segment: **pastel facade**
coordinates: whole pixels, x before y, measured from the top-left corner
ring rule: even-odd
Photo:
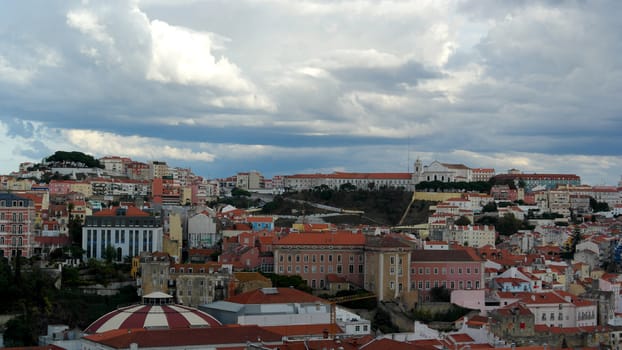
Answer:
[[[365,274],[364,288],[375,293],[379,301],[390,300],[394,300],[409,292],[410,280],[409,270],[411,258],[411,246],[394,237],[385,235],[380,237],[374,236],[368,236],[365,248],[365,265],[363,269]]]
[[[273,246],[274,258],[274,269],[275,273],[286,275],[299,275],[306,281],[308,286],[315,289],[324,289],[327,285],[327,275],[334,274],[341,276],[354,285],[362,286],[365,272],[365,256],[364,252],[365,242],[365,235],[348,232],[329,232],[327,233],[292,233],[274,242]]]
[[[0,192],[0,257],[12,258],[21,256],[30,258],[33,253],[34,243],[34,220],[36,215],[34,203],[31,199],[6,192]]]
[[[476,226],[468,225],[466,226],[452,225],[447,232],[447,237],[443,240],[448,241],[452,241],[465,246],[477,248],[489,245],[495,247],[496,232],[494,226],[482,225],[474,225]]]
[[[475,252],[469,249],[453,250],[418,250],[412,251],[411,256],[410,277],[412,290],[418,290],[425,300],[429,300],[430,290],[436,287],[444,287],[451,290],[460,289],[479,289],[484,288],[484,260],[475,254]]]

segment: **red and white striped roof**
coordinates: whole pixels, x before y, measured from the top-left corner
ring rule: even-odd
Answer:
[[[97,333],[101,333],[112,330],[123,329],[147,328],[170,329],[187,328],[208,327],[221,326],[220,322],[210,315],[195,308],[172,304],[164,305],[143,305],[141,304],[120,308],[101,317],[86,328],[85,333],[90,334]]]

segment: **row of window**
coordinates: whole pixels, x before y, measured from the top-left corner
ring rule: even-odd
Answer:
[[[7,237],[6,241],[4,237],[0,237],[0,245],[10,244],[13,246],[22,246],[23,244],[23,238],[21,237],[13,237],[9,240]]]
[[[469,281],[471,280],[464,281],[460,280],[461,281],[438,281],[440,280],[431,281],[415,281],[411,282],[411,290],[429,290],[432,288],[436,288],[441,287],[451,289],[473,289],[471,288],[480,289],[480,280]]]
[[[22,200],[14,200],[10,202],[8,202],[5,200],[0,200],[0,207],[6,207],[7,205],[7,203],[11,203],[11,207],[22,207],[26,206],[24,204],[29,202],[26,202]]]
[[[0,233],[7,233],[20,234],[24,233],[23,226],[24,225],[6,225],[2,224],[1,226],[0,224]],[[8,227],[8,231],[7,229]]]
[[[343,265],[338,265],[334,266],[332,265],[325,266],[320,264],[318,270],[318,266],[314,265],[308,266],[310,265],[304,265],[301,270],[301,265],[296,265],[293,269],[292,265],[287,265],[287,273],[291,273],[295,271],[297,273],[317,273],[319,269],[319,273],[325,273],[323,272],[331,273],[335,272],[340,274],[343,273]],[[364,265],[359,264],[357,269],[353,263],[348,266],[348,273],[352,274],[357,273],[361,274],[364,273]],[[282,263],[279,266],[279,273],[285,273],[285,267]]]
[[[13,222],[24,222],[25,217],[27,220],[27,215],[24,215],[24,213],[16,213],[14,212],[9,214],[11,214],[12,215],[8,215],[9,213],[1,212],[0,215],[0,220],[10,220]]]
[[[286,259],[288,263],[293,261],[297,262],[301,262],[301,257],[303,262],[309,262],[310,259],[314,263],[318,261],[323,263],[325,260],[325,255],[323,254],[315,255],[317,254],[307,255],[302,255],[298,254],[294,255],[289,254],[285,255],[281,254],[283,255],[279,255],[279,261],[283,263]],[[327,254],[326,258],[328,262],[333,262],[333,254]],[[336,258],[336,262],[342,262],[342,255],[337,253]],[[349,255],[349,262],[352,263],[355,261],[354,255]],[[363,255],[358,255],[358,262],[362,263],[364,259]]]
[[[411,270],[411,274],[416,275],[416,274],[423,275],[429,275],[433,273],[434,275],[438,275],[440,270],[440,275],[447,275],[447,268],[445,267],[440,268],[436,267],[433,268],[429,267],[424,268],[420,266],[418,269],[412,268]],[[449,275],[454,275],[457,270],[457,275],[462,275],[463,273],[470,274],[473,272],[473,274],[479,274],[479,268],[475,267],[472,270],[471,267],[464,267],[466,268],[460,267],[457,268],[453,267],[449,267]]]

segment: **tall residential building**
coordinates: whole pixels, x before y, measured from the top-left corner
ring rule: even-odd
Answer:
[[[170,175],[169,174],[169,168],[166,162],[158,161],[153,161],[149,163],[150,171],[150,175],[152,179],[159,178]]]
[[[0,256],[9,258],[21,256],[29,257],[33,254],[34,236],[35,205],[33,201],[25,197],[6,192],[0,192]]]

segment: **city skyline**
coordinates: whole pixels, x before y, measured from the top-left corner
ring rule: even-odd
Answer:
[[[0,173],[8,174],[25,161],[38,161],[58,150],[86,152],[98,158],[109,155],[126,156],[138,161],[161,160],[172,166],[188,167],[202,177],[217,178],[255,169],[268,177],[285,174],[343,171],[358,172],[410,172],[417,157],[427,164],[434,160],[495,169],[500,174],[514,167],[525,172],[578,174],[586,185],[617,184],[622,174],[620,101],[616,92],[622,90],[622,63],[616,59],[622,48],[622,24],[616,18],[622,7],[619,2],[535,2],[499,3],[492,1],[284,1],[182,1],[150,0],[97,2],[81,1],[35,3],[28,1],[8,3],[0,16]]]

